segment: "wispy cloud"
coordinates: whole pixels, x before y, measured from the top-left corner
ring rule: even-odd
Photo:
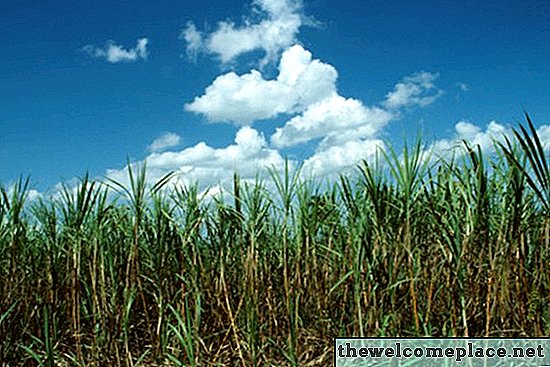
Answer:
[[[155,139],[147,148],[149,152],[153,153],[157,153],[165,150],[169,148],[175,147],[181,144],[181,138],[178,134],[170,132],[165,132]]]
[[[457,82],[456,84],[459,89],[463,92],[467,92],[469,90],[469,86],[466,84],[461,82]]]
[[[203,48],[203,40],[201,32],[198,31],[194,23],[188,21],[186,28],[181,31],[179,38],[185,40],[186,44],[186,48],[187,56],[190,60],[195,61],[199,52],[201,52]]]
[[[147,49],[148,42],[148,38],[142,38],[137,40],[137,43],[135,47],[131,49],[126,49],[122,46],[116,44],[111,40],[107,42],[103,49],[92,45],[85,45],[82,50],[90,56],[96,58],[104,59],[111,63],[129,62],[136,61],[140,59],[145,60],[148,58],[149,53]]]

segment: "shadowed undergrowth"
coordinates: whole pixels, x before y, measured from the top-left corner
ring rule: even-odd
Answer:
[[[490,157],[465,143],[465,155],[451,161],[434,163],[424,157],[420,142],[398,154],[391,149],[372,162],[363,162],[356,173],[327,186],[301,180],[299,171],[273,170],[269,180],[250,184],[235,178],[231,195],[205,201],[195,186],[168,188],[169,174],[152,187],[146,185],[146,167],[131,168],[128,187],[112,182],[105,184],[84,177],[77,190],[65,189],[58,198],[27,202],[28,181],[20,180],[12,189],[0,189],[0,366],[126,366],[149,365],[202,366],[331,365],[333,338],[337,336],[548,336],[550,332],[550,187],[548,157],[529,119],[527,128],[522,127]],[[119,194],[115,200],[107,192],[115,188]]]

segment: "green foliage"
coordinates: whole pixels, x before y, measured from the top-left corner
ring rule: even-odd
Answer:
[[[465,144],[463,157],[435,163],[423,150],[420,140],[400,152],[390,149],[358,167],[357,174],[344,176],[328,185],[302,180],[300,168],[272,169],[269,181],[244,182],[235,173],[232,192],[209,198],[194,186],[172,186],[170,173],[149,187],[145,166],[128,166],[128,185],[112,181],[101,183],[85,175],[75,190],[65,187],[57,198],[28,202],[28,180],[19,180],[10,190],[0,185],[0,361],[4,366],[35,365],[47,366],[234,365],[330,365],[333,336],[548,336],[550,332],[550,282],[549,157],[528,117],[528,128],[522,127],[491,156],[485,156],[478,147]]]

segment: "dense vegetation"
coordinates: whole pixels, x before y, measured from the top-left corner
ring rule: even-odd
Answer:
[[[23,180],[10,189],[2,186],[0,198],[0,365],[87,366],[194,365],[244,366],[265,365],[331,365],[333,336],[546,336],[550,335],[550,184],[548,148],[543,148],[529,119],[527,129],[521,126],[512,139],[496,147],[496,154],[487,157],[477,148],[464,144],[465,154],[442,163],[424,157],[420,142],[398,154],[390,149],[376,161],[362,164],[354,174],[327,185],[301,180],[299,170],[273,170],[270,179],[247,184],[236,176],[231,194],[207,200],[200,197],[197,187],[170,187],[167,176],[152,187],[147,186],[145,167],[129,170],[130,187],[94,181],[85,176],[76,190],[66,188],[58,197],[26,203],[27,181]],[[113,188],[118,190],[117,199],[112,197]]]

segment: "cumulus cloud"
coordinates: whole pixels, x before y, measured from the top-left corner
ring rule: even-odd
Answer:
[[[40,199],[43,198],[43,194],[39,191],[35,189],[30,189],[28,192],[27,200],[30,202],[32,202]]]
[[[391,113],[380,108],[364,106],[359,100],[343,97],[336,94],[310,106],[303,114],[292,117],[282,128],[277,128],[271,139],[272,143],[279,148],[287,147],[319,138],[324,138],[320,146],[334,145],[375,135],[392,117]]]
[[[543,145],[544,146],[548,149],[550,149],[550,125],[542,125],[537,131],[540,140]]]
[[[328,177],[340,174],[353,169],[364,159],[369,160],[375,156],[378,150],[384,147],[383,141],[376,139],[359,139],[361,140],[348,141],[341,144],[331,146],[326,149],[318,151],[312,156],[304,161],[303,171],[307,174],[316,177]]]
[[[256,121],[270,119],[283,115],[289,117],[285,124],[277,128],[269,141],[276,150],[289,147],[319,139],[315,154],[304,162],[305,168],[315,174],[331,173],[354,166],[366,157],[372,156],[381,145],[378,135],[389,122],[399,117],[401,108],[427,105],[434,102],[443,92],[434,85],[438,74],[422,72],[406,77],[400,81],[378,106],[366,106],[360,100],[344,97],[338,93],[336,85],[338,74],[335,68],[329,64],[313,58],[311,53],[297,43],[297,35],[301,26],[313,23],[303,15],[301,1],[291,0],[254,0],[252,4],[258,20],[246,18],[241,26],[228,21],[219,22],[214,32],[200,33],[192,22],[181,33],[187,44],[188,56],[193,57],[200,51],[217,56],[223,64],[232,62],[240,55],[251,51],[264,50],[266,55],[260,65],[274,60],[282,52],[278,66],[278,75],[273,79],[266,79],[260,71],[253,69],[249,72],[241,75],[231,72],[220,75],[205,89],[204,93],[185,105],[185,110],[204,115],[209,122],[226,122],[248,126]]]
[[[111,63],[129,62],[136,61],[140,59],[146,60],[148,57],[148,52],[147,48],[148,42],[148,38],[142,38],[137,40],[136,48],[126,49],[122,46],[115,44],[114,41],[109,40],[103,49],[92,45],[85,45],[82,50],[92,57],[104,59]]]
[[[204,94],[195,98],[192,102],[185,105],[187,111],[204,114],[210,122],[231,122],[237,124],[247,125],[257,120],[273,118],[280,114],[301,112],[310,105],[326,98],[336,93],[336,85],[337,73],[333,66],[312,58],[311,53],[297,44],[284,51],[279,64],[279,73],[276,79],[268,80],[264,79],[260,72],[255,70],[243,75],[238,75],[233,72],[227,73],[217,77],[211,85],[207,87]]]
[[[211,186],[230,181],[234,171],[238,171],[242,178],[252,178],[264,168],[273,166],[282,167],[284,160],[277,150],[269,148],[265,139],[258,131],[250,127],[245,126],[240,128],[235,137],[234,143],[224,148],[215,149],[202,142],[178,152],[151,153],[146,159],[148,176],[152,183],[171,171],[176,172],[179,182],[187,185],[198,181],[202,187]],[[122,183],[127,183],[127,168],[107,170],[106,176]]]
[[[216,56],[223,64],[234,62],[238,56],[253,51],[265,51],[265,56],[260,63],[260,67],[279,59],[277,76],[269,80],[256,68],[240,75],[232,71],[219,75],[204,92],[185,105],[185,110],[205,116],[209,122],[228,122],[241,126],[233,143],[224,148],[213,148],[202,142],[180,151],[163,151],[180,144],[180,137],[172,133],[165,134],[154,140],[148,148],[151,153],[147,158],[148,172],[152,181],[173,170],[184,183],[199,181],[203,186],[222,187],[236,169],[244,179],[253,178],[261,168],[268,166],[280,167],[285,163],[278,149],[319,139],[315,153],[304,161],[304,169],[314,175],[332,175],[356,166],[363,159],[372,157],[383,144],[378,135],[391,120],[397,118],[401,108],[427,105],[434,102],[442,93],[434,84],[439,75],[423,72],[404,77],[378,106],[366,106],[360,100],[340,96],[335,85],[339,74],[332,65],[313,58],[311,53],[298,44],[297,36],[301,27],[315,23],[304,15],[301,0],[252,0],[253,14],[247,17],[238,25],[229,20],[219,22],[212,33],[202,32],[190,21],[179,35],[186,43],[187,56],[192,60],[201,52]],[[136,60],[143,53],[145,59],[147,42],[128,51],[111,42],[104,50],[87,45],[87,52],[96,57],[102,57],[112,62]],[[258,131],[249,126],[255,122],[282,116],[288,116],[287,122],[276,130],[270,139],[271,146]],[[126,168],[107,171],[107,176],[124,182],[127,176]]]
[[[433,103],[441,96],[443,92],[435,86],[434,82],[440,75],[427,72],[421,72],[411,76],[407,76],[395,86],[394,90],[386,95],[386,99],[383,104],[386,108],[395,109],[406,107],[418,106],[423,107]]]
[[[444,139],[438,140],[433,144],[431,148],[435,157],[440,158],[440,157],[447,158],[455,154],[462,155],[463,141],[466,141],[471,147],[478,146],[485,152],[490,152],[494,151],[494,141],[503,142],[506,135],[510,137],[513,130],[495,121],[491,121],[484,129],[468,121],[460,121],[456,123],[454,137],[450,139]]]
[[[334,92],[330,97],[311,105],[301,114],[293,117],[282,127],[277,129],[270,141],[278,148],[288,147],[322,137],[319,148],[324,150],[328,147],[341,145],[346,142],[357,141],[361,139],[373,138],[388,123],[399,116],[399,108],[416,105],[424,106],[434,101],[441,93],[435,85],[436,74],[421,72],[405,78],[395,86],[394,91],[387,94],[386,98],[382,103],[383,108],[365,106],[361,101],[351,98],[345,98]]]
[[[26,194],[25,199],[27,203],[36,201],[44,198],[44,194],[41,192],[35,189],[30,188],[32,189],[26,189],[28,190],[24,193]],[[10,199],[13,195],[17,184],[13,183],[7,187],[6,192]],[[21,192],[22,187],[18,187],[19,192]]]
[[[178,146],[181,142],[181,138],[178,134],[170,132],[165,132],[158,137],[149,145],[147,149],[151,152],[160,152],[169,148]]]
[[[425,106],[435,101],[443,93],[434,85],[438,75],[425,72],[422,72],[406,77],[395,86],[394,90],[386,95],[386,99],[381,103],[381,107],[373,107],[365,106],[361,101],[351,98],[345,98],[337,94],[310,106],[301,114],[293,117],[281,128],[277,128],[271,139],[273,145],[280,148],[291,146],[319,138],[321,139],[314,154],[304,162],[304,169],[314,175],[319,176],[332,176],[354,168],[364,159],[368,160],[375,156],[377,150],[384,147],[383,142],[377,138],[380,133],[388,123],[399,117],[401,108],[416,106]]]
[[[504,143],[506,137],[513,141],[515,140],[512,128],[506,126],[494,120],[487,124],[485,128],[467,121],[460,121],[455,124],[455,128],[454,137],[447,139],[441,139],[434,142],[429,148],[435,158],[440,158],[447,159],[453,156],[459,156],[465,153],[464,149],[463,141],[465,141],[472,147],[479,146],[483,152],[490,154],[495,151],[495,143]],[[542,144],[546,149],[550,148],[550,125],[542,125],[537,130],[537,134]]]
[[[187,45],[187,50],[193,52],[202,49],[206,52],[217,56],[223,64],[233,61],[237,56],[251,51],[260,50],[265,51],[266,55],[261,62],[262,66],[275,60],[280,51],[294,44],[300,28],[304,23],[304,19],[301,14],[302,8],[301,0],[253,0],[254,11],[263,18],[256,23],[248,17],[240,27],[228,20],[219,22],[215,31],[203,38],[197,31],[194,23],[188,23],[186,28],[183,32]]]
[[[436,74],[422,72],[406,77],[396,85],[393,91],[387,94],[385,100],[378,106],[366,106],[360,100],[340,96],[336,87],[338,73],[333,66],[313,58],[311,53],[299,45],[293,45],[283,52],[278,67],[278,74],[275,79],[266,80],[258,69],[242,75],[230,72],[217,77],[211,85],[207,87],[203,95],[196,97],[192,102],[185,105],[187,111],[203,114],[211,122],[230,122],[240,125],[249,125],[256,121],[268,119],[283,115],[289,115],[287,122],[276,130],[270,139],[271,144],[278,150],[319,139],[315,154],[306,161],[305,165],[310,171],[320,174],[324,172],[334,172],[338,167],[345,169],[352,167],[375,152],[380,143],[377,136],[388,123],[399,116],[401,107],[424,106],[436,100],[442,92],[435,85]]]

